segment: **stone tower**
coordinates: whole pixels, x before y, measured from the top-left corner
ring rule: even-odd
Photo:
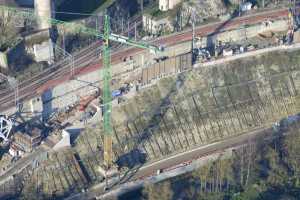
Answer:
[[[38,28],[41,30],[49,29],[51,26],[51,25],[47,19],[52,18],[52,1],[50,0],[34,0],[34,4],[35,12],[36,12],[38,17],[39,17],[38,24]]]

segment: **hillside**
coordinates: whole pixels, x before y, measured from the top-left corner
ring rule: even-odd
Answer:
[[[300,181],[299,177],[300,167],[300,161],[298,153],[300,149],[300,137],[299,124],[294,124],[284,131],[287,135],[283,136],[282,132],[273,132],[273,140],[258,140],[244,146],[233,152],[232,158],[223,158],[221,157],[217,160],[206,165],[192,173],[187,174],[153,185],[147,185],[144,189],[134,193],[125,195],[121,200],[128,198],[135,200],[173,200],[177,199],[192,200],[271,200],[298,200],[300,195]]]

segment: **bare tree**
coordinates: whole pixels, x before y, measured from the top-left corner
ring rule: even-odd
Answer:
[[[252,157],[254,151],[253,150],[254,146],[253,148],[254,144],[253,143],[252,144],[250,140],[248,143],[248,149],[247,147],[248,151],[248,155],[247,153],[248,157],[248,163],[247,172],[245,184],[247,186],[249,178],[251,165],[252,165],[252,159],[253,155]]]
[[[15,27],[14,28],[14,23],[13,14],[8,12],[3,11],[1,12],[0,13],[0,36],[1,34],[0,41],[0,50],[4,50],[10,46],[16,39],[17,35],[17,31]]]
[[[164,181],[164,182],[157,184],[159,185],[150,184],[145,186],[143,190],[143,198],[149,200],[158,200],[156,199],[167,200],[172,199],[173,195],[173,192],[171,187],[171,183],[168,181]]]

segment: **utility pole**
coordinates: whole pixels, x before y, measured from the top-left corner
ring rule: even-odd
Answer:
[[[137,26],[136,21],[134,27],[135,25],[135,42],[137,39]]]
[[[245,39],[246,41],[247,39],[247,30],[245,22],[243,22],[244,35]]]
[[[296,13],[296,0],[294,0],[293,3],[293,12],[295,13],[293,13],[295,17]]]
[[[192,9],[192,15],[191,13],[192,17],[191,15],[192,25],[192,46],[191,44],[192,48],[191,50],[192,54],[192,61],[193,65],[196,59],[195,48],[196,48],[195,41],[195,9]]]
[[[140,0],[141,12],[143,16],[144,8],[144,4],[143,6],[144,2],[143,0]]]
[[[101,16],[101,15],[97,13],[96,16],[95,30],[101,32],[102,23]]]
[[[15,86],[15,104],[18,109],[19,109],[19,98],[18,100],[19,96],[19,93],[18,82],[17,79],[14,88]]]
[[[182,13],[182,9],[180,9],[180,30],[183,30],[183,20]]]
[[[17,79],[12,77],[6,76],[5,75],[0,73],[0,78],[3,77],[8,81],[9,85],[14,91],[14,101],[16,108],[17,111],[19,111],[19,94],[18,81]]]
[[[129,27],[130,29],[129,17],[127,21],[127,26],[128,38],[130,37],[130,32]]]
[[[11,86],[14,90],[14,97],[15,105],[17,109],[18,111],[19,109],[19,98],[18,100],[19,96],[18,84],[18,80],[14,78],[10,80],[9,81]]]
[[[66,50],[65,39],[65,33],[64,29],[62,35],[63,49],[63,55],[65,58],[66,52],[65,54]]]
[[[192,53],[194,51],[195,45],[195,11],[193,8],[192,13]]]
[[[124,31],[124,18],[122,16],[121,23],[121,35],[123,35]]]
[[[95,30],[98,31],[99,29],[99,25],[98,18],[99,18],[97,13],[95,23]]]
[[[69,58],[68,59],[70,62],[70,76],[73,77],[75,73],[75,65],[74,56],[65,50],[65,48],[60,48],[59,45],[55,45],[52,41],[51,43],[51,47],[52,45],[53,47],[56,51],[57,52],[61,55],[63,55],[64,60],[65,58]]]
[[[144,0],[140,0],[141,2],[141,11],[142,17],[143,19],[144,9]],[[143,22],[142,25],[143,27]]]
[[[75,69],[74,56],[70,54],[72,56],[70,57],[71,63],[71,76],[72,78],[75,74]]]

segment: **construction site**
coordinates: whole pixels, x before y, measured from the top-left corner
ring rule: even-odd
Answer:
[[[209,157],[216,153],[239,148],[249,141],[256,140],[259,135],[275,135],[284,122],[288,128],[290,122],[298,124],[300,108],[300,53],[299,9],[296,5],[276,10],[264,10],[254,14],[250,12],[232,19],[204,25],[197,25],[195,18],[189,29],[150,40],[137,39],[137,27],[127,30],[129,34],[135,32],[135,38],[112,32],[113,22],[108,15],[101,16],[102,26],[99,30],[91,28],[87,24],[56,20],[51,13],[51,0],[45,5],[36,0],[35,11],[0,5],[0,11],[21,21],[31,21],[31,26],[38,26],[45,41],[36,43],[33,48],[38,58],[46,62],[47,67],[37,74],[31,72],[31,77],[25,80],[9,75],[9,70],[3,69],[0,74],[0,95],[0,130],[1,146],[0,175],[0,199],[16,199],[21,196],[26,199],[106,199],[105,195],[110,194],[115,197],[122,195],[113,191],[124,188],[123,193],[136,189],[152,178],[164,181],[164,173],[182,167],[192,165],[204,157]],[[69,53],[58,47],[52,40],[50,30],[54,28],[68,32],[78,32],[91,36],[95,41],[89,46],[73,54]],[[4,59],[8,67],[8,60],[0,57],[0,67]],[[0,55],[10,57],[9,51]],[[199,150],[212,147],[211,151]]]

